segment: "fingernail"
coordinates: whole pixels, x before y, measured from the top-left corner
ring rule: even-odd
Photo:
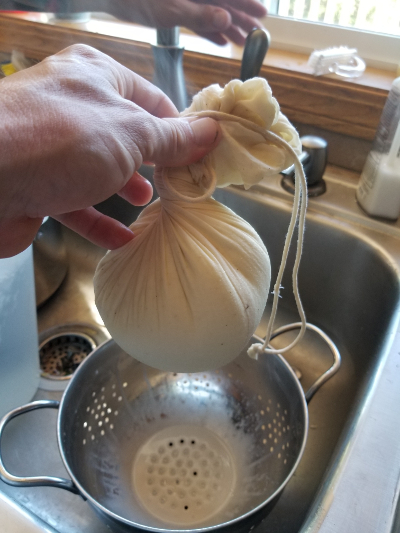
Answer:
[[[216,10],[212,18],[212,23],[215,29],[222,30],[226,30],[229,25],[228,17],[226,12],[222,10]]]
[[[210,118],[202,118],[190,122],[190,125],[193,132],[194,138],[196,144],[201,146],[210,145],[214,143],[218,135],[218,129],[216,121]]]

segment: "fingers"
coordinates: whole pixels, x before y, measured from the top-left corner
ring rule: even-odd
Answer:
[[[140,206],[148,204],[152,198],[153,194],[153,190],[152,186],[149,181],[139,174],[140,173],[135,172],[133,176],[129,180],[124,187],[120,190],[118,194],[123,198],[132,204],[136,206]]]
[[[90,207],[85,209],[59,215],[52,217],[66,226],[98,246],[108,249],[116,249],[126,244],[135,237],[133,232],[127,227],[118,221],[99,212],[94,207]]]
[[[261,18],[267,16],[267,10],[263,4],[257,0],[215,0],[215,3],[220,5],[226,9],[230,10],[230,8],[241,11],[252,17]],[[199,0],[202,2],[207,2],[210,0]]]
[[[262,28],[262,24],[256,18],[266,16],[267,12],[264,6],[256,0],[216,0],[213,2],[209,0],[198,0],[197,4],[196,2],[186,1],[182,3],[182,13],[184,13],[184,19],[180,23],[188,27],[199,34],[218,44],[226,44],[225,36],[238,45],[244,45],[246,34],[254,28]]]
[[[223,32],[229,28],[232,22],[231,16],[229,12],[221,7],[212,5],[193,2],[189,0],[186,0],[182,2],[181,10],[182,18],[181,24],[196,32],[201,32],[209,34],[221,32]]]

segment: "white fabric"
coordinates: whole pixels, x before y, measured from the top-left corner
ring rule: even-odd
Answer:
[[[209,156],[210,162],[216,173],[218,187],[224,187],[231,184],[243,185],[246,189],[259,182],[262,178],[274,175],[293,164],[293,162],[285,149],[272,143],[266,143],[264,138],[258,133],[250,130],[241,124],[220,120],[220,125],[223,135],[220,144]],[[245,82],[238,80],[232,80],[223,89],[218,85],[213,85],[203,90],[195,96],[191,105],[182,115],[204,111],[218,111],[249,120],[262,127],[275,133],[287,142],[299,156],[301,152],[301,144],[298,133],[285,116],[280,112],[278,103],[272,95],[271,89],[265,79],[259,78],[254,78]]]
[[[220,367],[234,359],[247,344],[262,317],[270,287],[270,262],[266,248],[252,227],[228,208],[211,198],[192,203],[176,197],[175,191],[189,199],[202,196],[209,183],[208,166],[214,167],[218,186],[241,184],[248,187],[265,177],[278,172],[293,163],[282,146],[268,142],[258,133],[241,124],[221,119],[222,141],[208,157],[206,164],[199,163],[177,169],[159,170],[155,176],[155,184],[160,198],[144,209],[139,218],[131,227],[136,237],[122,248],[108,252],[98,265],[94,280],[96,304],[107,328],[116,342],[128,353],[142,362],[167,371],[186,372],[205,371]],[[205,111],[217,111],[241,117],[277,134],[291,145],[295,152],[300,152],[300,142],[296,131],[281,113],[268,85],[262,78],[243,82],[234,79],[223,89],[214,85],[200,92],[183,115]]]
[[[112,337],[126,352],[144,363],[164,370],[180,372],[194,372],[218,368],[236,357],[245,346],[257,327],[265,307],[270,283],[270,265],[267,251],[254,229],[232,211],[212,198],[196,204],[158,199],[146,208],[131,227],[136,236],[134,240],[117,250],[109,252],[99,264],[94,281],[97,306]]]

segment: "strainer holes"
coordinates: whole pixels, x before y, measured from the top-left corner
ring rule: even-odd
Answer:
[[[169,442],[169,446],[171,447],[175,444],[173,442]]]
[[[198,472],[197,474],[197,471],[193,471],[193,476],[197,476]]]
[[[195,440],[191,440],[191,444],[194,445],[195,445],[196,441]]]
[[[185,510],[188,510],[188,506],[186,504],[184,507]]]

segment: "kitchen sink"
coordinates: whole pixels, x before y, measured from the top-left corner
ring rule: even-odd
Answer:
[[[321,328],[336,344],[341,354],[342,364],[339,372],[318,391],[309,403],[309,434],[303,458],[275,506],[254,529],[254,533],[341,532],[390,532],[396,512],[400,466],[400,431],[397,412],[400,399],[400,344],[399,319],[400,297],[400,224],[367,218],[355,202],[355,184],[350,180],[338,179],[335,169],[329,168],[326,175],[327,193],[309,202],[304,250],[299,277],[300,292],[308,321]],[[104,251],[64,228],[64,236],[69,256],[69,272],[61,287],[38,311],[39,329],[42,339],[58,329],[88,331],[97,345],[109,338],[94,303],[92,279],[95,268]],[[19,475],[52,475],[68,477],[56,447],[56,410],[34,411],[10,422],[4,434],[3,453],[5,464],[12,473]],[[251,223],[266,244],[272,262],[272,281],[276,277],[291,212],[292,196],[282,189],[279,176],[246,191],[234,187],[218,190],[215,197]],[[111,530],[81,497],[54,488],[42,487],[24,488],[12,487],[0,481],[0,491],[53,530],[62,533],[103,533]],[[296,372],[305,391],[332,364],[329,347],[311,332],[307,332],[303,341],[285,357]],[[298,321],[291,285],[291,268],[294,253],[289,258],[275,327]],[[136,217],[140,209],[131,207],[116,197],[101,206],[102,210],[127,223]],[[62,392],[39,389],[34,399],[60,399]],[[268,307],[256,333],[263,336],[266,328],[269,312]],[[286,345],[291,332],[272,341],[277,348]]]

